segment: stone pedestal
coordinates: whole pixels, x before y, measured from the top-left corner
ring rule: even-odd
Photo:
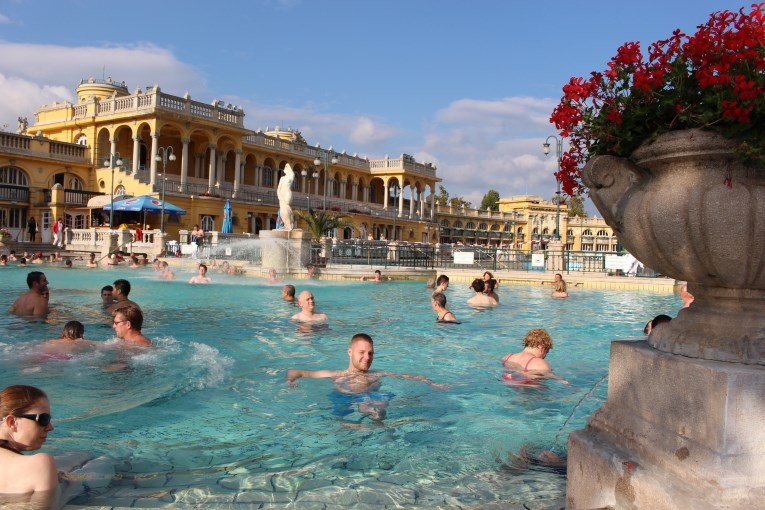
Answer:
[[[548,271],[561,272],[565,270],[564,249],[565,245],[560,241],[550,241],[547,245],[547,255],[545,263],[545,269]]]
[[[644,342],[619,342],[612,343],[607,402],[589,418],[586,428],[571,434],[569,441],[567,509],[613,508],[620,509],[659,509],[765,508],[765,367],[689,358],[656,350]]]
[[[290,231],[282,230],[261,230],[259,236],[262,243],[262,270],[274,268],[278,274],[282,274],[306,267],[310,263],[311,247],[311,234],[298,228]]]

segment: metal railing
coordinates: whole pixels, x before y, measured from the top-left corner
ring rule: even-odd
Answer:
[[[0,184],[0,200],[6,201],[25,202],[29,202],[29,188],[24,186],[19,186],[4,184]]]
[[[350,240],[324,244],[315,244],[312,249],[312,264],[323,266],[328,261],[333,264],[348,265],[363,265],[393,267],[434,268],[435,259],[435,247],[425,244],[402,243],[379,241],[367,241]]]

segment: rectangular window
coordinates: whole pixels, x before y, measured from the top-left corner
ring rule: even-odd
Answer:
[[[52,214],[50,210],[45,210],[47,211],[42,211],[41,224],[41,228],[45,230],[49,229],[51,228],[52,218]]]
[[[9,228],[25,228],[26,224],[26,209],[18,208],[9,208],[8,225]]]

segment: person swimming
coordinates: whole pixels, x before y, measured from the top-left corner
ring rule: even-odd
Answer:
[[[524,350],[518,353],[512,353],[505,356],[502,360],[502,364],[506,371],[501,378],[513,385],[538,385],[541,379],[547,377],[553,378],[567,384],[565,380],[553,374],[552,369],[545,359],[549,352],[553,347],[552,338],[546,330],[540,328],[536,328],[529,331],[524,338]]]
[[[435,388],[444,389],[447,385],[437,384],[423,376],[412,374],[396,374],[388,372],[379,372],[370,370],[374,356],[374,343],[371,337],[364,333],[358,333],[352,337],[348,347],[349,366],[344,370],[324,370],[314,371],[290,369],[286,375],[286,383],[290,386],[297,386],[297,380],[301,378],[330,378],[334,381],[335,390],[331,396],[334,407],[334,414],[342,416],[352,413],[355,407],[362,414],[368,416],[375,421],[384,420],[388,404],[393,395],[379,391],[382,383],[381,379],[386,376],[395,378],[412,379],[427,383]]]
[[[447,299],[443,292],[434,292],[431,299],[432,307],[437,316],[437,323],[447,323],[460,324],[455,315],[446,308]]]

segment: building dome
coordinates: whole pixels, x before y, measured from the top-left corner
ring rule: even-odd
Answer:
[[[121,82],[113,81],[111,77],[104,79],[96,79],[91,77],[86,80],[82,80],[76,90],[78,98],[78,102],[82,102],[92,98],[97,98],[100,100],[109,98],[116,94],[117,97],[130,95],[125,82]]]

